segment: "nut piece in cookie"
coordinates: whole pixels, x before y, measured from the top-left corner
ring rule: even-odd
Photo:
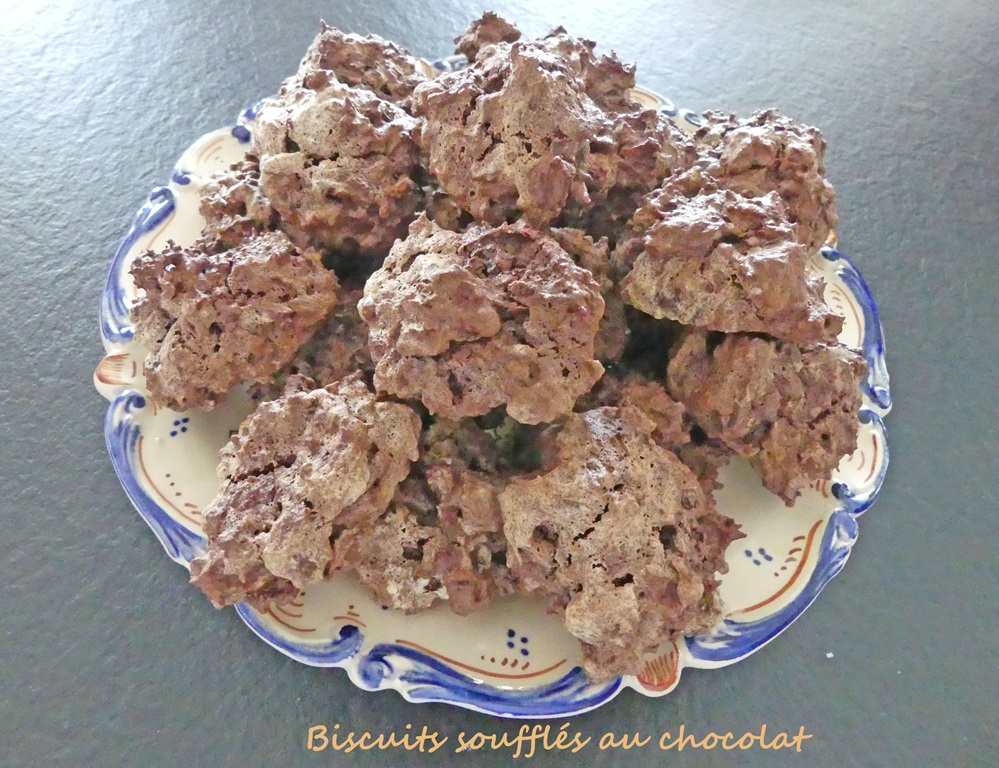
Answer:
[[[260,190],[280,216],[280,226],[293,240],[380,258],[404,231],[421,204],[421,191],[414,177],[419,173],[419,152],[415,139],[417,122],[399,108],[369,92],[332,81],[315,90],[305,87],[290,89],[263,104],[254,123],[252,150],[260,159]]]
[[[658,319],[666,318],[691,326],[726,332],[761,332],[800,343],[834,343],[843,321],[823,300],[823,281],[809,265],[810,250],[793,239],[793,225],[777,192],[749,199],[729,189],[719,189],[696,168],[649,197],[643,210],[636,213],[634,221],[651,220],[631,269],[621,282],[621,294],[626,302]]]
[[[186,250],[171,243],[162,251],[141,254],[130,269],[137,288],[144,291],[132,309],[136,340],[151,351],[145,362],[146,384],[154,400],[180,410],[196,407],[212,408],[217,400],[242,381],[264,381],[289,361],[336,302],[337,279],[323,267],[319,252],[297,249],[283,233],[273,232],[248,238],[228,251],[217,241],[202,240]]]
[[[408,475],[410,463],[418,458],[419,416],[404,404],[378,402],[358,374],[323,389],[308,390],[308,379],[293,380],[285,397],[261,404],[222,450],[218,472],[223,488],[205,512],[206,553],[191,563],[192,582],[204,591],[217,607],[243,601],[263,606],[270,599],[292,598],[298,590],[328,578],[333,568],[333,550],[330,542],[334,524],[344,528],[368,525],[386,510],[399,482]]]
[[[513,479],[499,496],[509,547],[506,560],[525,591],[546,596],[550,610],[562,613],[568,630],[582,642],[586,674],[596,682],[620,674],[635,674],[642,668],[643,656],[673,636],[703,632],[715,625],[721,615],[715,573],[725,571],[724,550],[738,534],[734,522],[718,513],[690,470],[651,437],[656,425],[635,407],[601,408],[570,416],[556,438],[551,465],[535,477]]]
[[[405,399],[420,399],[432,414],[451,419],[482,415],[503,404],[511,417],[527,425],[550,421],[571,411],[575,399],[592,387],[604,370],[594,356],[594,341],[604,309],[600,289],[589,272],[577,266],[553,238],[522,223],[494,228],[475,226],[462,234],[444,230],[422,216],[411,226],[409,236],[395,245],[382,267],[368,281],[358,310],[370,329],[369,348],[376,363],[375,382],[377,390]]]
[[[819,480],[827,479],[843,457],[853,452],[857,444],[858,415],[862,402],[859,384],[867,369],[860,355],[842,346],[799,346],[792,343],[739,334],[727,335],[690,332],[674,352],[668,368],[668,388],[709,436],[718,438],[738,454],[746,458],[762,477],[763,485],[790,506],[805,488]]]

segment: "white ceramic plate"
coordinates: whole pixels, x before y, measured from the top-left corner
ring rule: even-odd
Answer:
[[[882,418],[891,407],[881,329],[873,299],[851,261],[828,247],[814,260],[827,282],[826,299],[847,318],[839,341],[862,351],[869,365],[856,452],[844,459],[830,481],[817,484],[791,509],[765,490],[746,463],[736,459],[722,474],[724,489],[716,494],[719,509],[736,520],[747,535],[730,546],[720,592],[728,613],[711,633],[664,644],[648,661],[642,673],[594,686],[582,675],[579,644],[538,601],[507,597],[466,618],[451,614],[446,605],[412,616],[384,609],[352,577],[342,576],[306,591],[295,603],[260,612],[242,604],[235,610],[263,641],[304,664],[342,668],[364,690],[394,689],[413,702],[445,702],[501,716],[528,718],[564,716],[593,709],[629,687],[646,696],[661,696],[674,689],[685,667],[714,668],[729,665],[760,649],[799,616],[846,561],[858,534],[857,518],[877,497],[889,462]],[[237,393],[211,412],[179,412],[158,407],[147,397],[141,369],[145,353],[133,340],[128,310],[135,296],[128,269],[136,255],[171,239],[184,247],[200,235],[199,189],[209,175],[244,157],[256,113],[247,109],[233,127],[205,135],[181,156],[167,186],[156,188],[136,216],[113,261],[102,300],[101,329],[106,355],[95,372],[95,386],[110,402],[104,430],[113,465],[130,499],[172,559],[185,566],[205,548],[200,515],[217,491],[217,454],[250,409]],[[649,91],[638,90],[636,96],[690,132],[699,122],[698,116]],[[454,57],[433,63],[439,71],[461,67],[464,59]]]

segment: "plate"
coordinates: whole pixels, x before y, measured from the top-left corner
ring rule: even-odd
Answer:
[[[815,256],[815,267],[826,277],[826,301],[846,318],[839,341],[863,352],[868,364],[857,449],[843,460],[829,482],[815,483],[791,510],[764,489],[746,462],[736,459],[722,472],[723,489],[716,493],[718,508],[741,524],[746,537],[732,544],[726,555],[729,568],[719,589],[728,613],[710,633],[669,642],[647,657],[642,673],[595,685],[582,674],[579,644],[539,601],[517,596],[500,599],[470,617],[455,616],[445,604],[414,616],[383,608],[352,577],[343,575],[305,592],[292,604],[259,611],[243,604],[234,609],[252,631],[273,648],[307,665],[343,668],[355,684],[366,691],[393,689],[412,702],[443,702],[499,716],[525,718],[567,716],[597,708],[628,688],[648,697],[664,696],[676,687],[684,668],[723,668],[759,650],[797,618],[845,563],[858,536],[857,517],[874,502],[883,484],[888,458],[884,418],[891,406],[881,326],[872,296],[855,266],[830,244]],[[235,125],[203,136],[181,156],[167,185],[154,189],[136,216],[113,260],[102,299],[100,321],[106,354],[94,374],[95,387],[111,402],[105,419],[105,436],[112,463],[126,493],[172,559],[185,567],[205,548],[200,516],[217,491],[217,453],[250,410],[244,395],[233,393],[211,412],[176,412],[156,405],[147,396],[141,370],[145,352],[134,340],[128,310],[136,295],[128,273],[131,262],[143,250],[162,247],[170,238],[184,247],[200,235],[199,188],[209,175],[244,157],[250,141],[256,109],[240,114]],[[636,88],[634,96],[690,133],[700,123],[699,116],[652,92]],[[455,56],[432,64],[437,71],[460,69],[465,59]]]

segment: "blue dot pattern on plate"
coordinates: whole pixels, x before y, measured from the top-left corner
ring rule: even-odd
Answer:
[[[179,434],[187,431],[187,425],[190,420],[187,416],[183,418],[175,420],[173,423],[174,430],[170,431],[170,436],[175,438]]]
[[[763,548],[759,548],[757,554],[753,554],[752,550],[745,549],[744,554],[753,561],[754,565],[760,566],[763,560],[769,562],[773,561],[773,557]]]
[[[516,645],[515,640],[517,636],[517,632],[513,629],[507,629],[507,636],[508,639],[506,644],[508,649],[515,649]],[[521,655],[525,656],[529,656],[529,651],[526,645],[528,642],[528,637],[524,636],[520,636],[520,643],[524,645],[520,650]]]

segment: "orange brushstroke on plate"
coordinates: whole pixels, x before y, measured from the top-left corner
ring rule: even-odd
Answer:
[[[850,458],[852,459],[855,456],[859,457],[859,468],[863,468],[867,462],[866,458],[866,454],[862,448],[858,448]]]
[[[679,671],[679,652],[675,642],[671,642],[671,648],[658,657],[647,662],[637,677],[638,682],[648,690],[658,692],[666,691],[676,683]]]
[[[857,331],[857,342],[851,346],[856,349],[862,348],[863,338],[863,325],[862,320],[853,301],[850,298],[839,286],[836,286],[836,296],[843,296],[843,301],[848,305],[853,316]]]
[[[275,606],[275,610],[280,611],[284,615],[290,618],[302,618],[304,614],[300,613],[293,613],[285,609],[284,606]]]
[[[129,354],[116,354],[104,357],[98,366],[95,374],[98,380],[105,385],[122,386],[130,384],[137,375],[137,367],[134,360],[129,360]],[[122,372],[130,366],[131,372],[129,376]],[[125,366],[127,361],[129,365]]]
[[[347,621],[362,627],[366,628],[367,625],[356,616],[342,615],[337,615],[332,618],[335,620],[342,620]]]
[[[733,615],[749,613],[765,606],[776,600],[788,591],[801,575],[808,560],[814,540],[815,535],[823,521],[820,519],[814,523],[808,534],[804,553],[789,581],[776,592],[768,598],[751,606],[733,612],[729,615]],[[793,549],[791,553],[799,550]]]
[[[300,633],[308,633],[315,632],[316,628],[303,628],[295,626],[283,620],[274,612],[270,606],[263,612],[263,613],[271,617],[278,623],[287,628]]]
[[[203,164],[206,157],[210,154],[218,150],[222,145],[223,139],[221,138],[217,138],[203,149],[199,154],[196,161],[199,165]]]
[[[397,639],[395,643],[414,649],[459,668],[490,677],[505,679],[528,679],[546,674],[565,664],[567,660],[563,659],[548,667],[528,673],[521,672],[516,674],[497,673],[463,663],[435,652],[421,645],[405,640]],[[504,664],[508,660],[504,659]]]
[[[175,216],[176,212],[176,206],[174,208],[160,226],[150,234],[147,245],[142,250],[156,250],[156,242],[157,240],[168,226]]]
[[[872,459],[871,468],[867,476],[864,481],[865,483],[871,480],[875,472],[878,461],[879,446],[876,433],[872,433],[872,439],[874,455]]]
[[[164,503],[178,514],[182,518],[193,525],[200,527],[200,522],[190,515],[194,514],[200,517],[200,511],[193,511],[189,514],[174,504],[169,499],[155,484],[145,466],[143,451],[143,437],[140,433],[137,443],[137,452],[141,473],[147,484],[160,496]]]

